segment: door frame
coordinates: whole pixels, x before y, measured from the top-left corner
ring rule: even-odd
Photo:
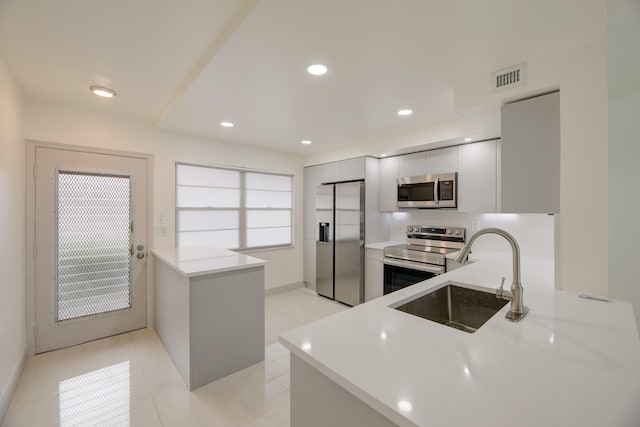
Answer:
[[[35,289],[35,227],[36,223],[35,206],[35,176],[36,148],[47,148],[96,154],[103,154],[137,158],[146,160],[147,172],[147,192],[146,196],[147,220],[147,250],[149,254],[153,245],[153,222],[154,214],[153,210],[154,188],[154,155],[149,153],[130,152],[119,150],[106,149],[95,147],[73,145],[33,140],[26,140],[26,218],[25,243],[26,281],[26,310],[27,342],[27,353],[30,357],[35,354],[36,323],[35,300],[36,296]],[[153,304],[153,262],[146,262],[147,272],[147,317],[146,322],[147,326],[152,326],[154,313]]]

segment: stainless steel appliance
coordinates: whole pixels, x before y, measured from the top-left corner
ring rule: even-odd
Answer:
[[[424,175],[402,178],[397,178],[397,206],[403,208],[457,208],[457,172],[453,173]]]
[[[466,232],[465,228],[422,226],[409,225],[407,229],[407,244],[385,247],[383,251],[384,257],[383,261],[384,267],[384,295],[446,272],[446,254],[458,251],[464,247]]]
[[[318,232],[316,242],[316,293],[352,306],[358,305],[364,301],[364,184],[363,181],[323,185],[319,186],[316,193],[316,217],[318,224]]]

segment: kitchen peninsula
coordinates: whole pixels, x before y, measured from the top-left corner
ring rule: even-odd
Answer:
[[[266,261],[224,249],[212,247],[154,249],[155,303],[155,328],[159,336],[188,388],[193,390],[210,382],[264,360],[264,267]]]
[[[291,351],[291,426],[300,426],[491,426],[640,426],[640,369],[640,344],[631,304],[620,301],[607,302],[581,298],[577,294],[555,290],[554,285],[553,261],[544,258],[523,257],[521,267],[524,301],[531,311],[517,324],[504,319],[509,303],[474,333],[463,332],[392,308],[448,281],[471,284],[496,289],[504,276],[508,285],[511,281],[511,256],[507,254],[474,252],[474,263],[280,335],[280,342]]]

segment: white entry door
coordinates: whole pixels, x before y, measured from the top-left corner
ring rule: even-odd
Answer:
[[[146,194],[147,160],[142,158],[37,147],[35,165],[35,285],[36,349],[37,353],[77,344],[136,329],[146,327]]]

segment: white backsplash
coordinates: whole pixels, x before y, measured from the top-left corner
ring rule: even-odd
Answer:
[[[467,228],[467,239],[479,229],[493,227],[501,228],[512,234],[518,241],[522,254],[527,255],[554,258],[554,216],[543,214],[484,214],[466,213],[444,210],[414,210],[391,213],[390,240],[402,242],[406,240],[406,225],[424,225],[458,227]],[[474,249],[478,250],[500,252],[511,252],[510,247],[506,240],[498,236],[486,235],[479,238],[474,244]]]

